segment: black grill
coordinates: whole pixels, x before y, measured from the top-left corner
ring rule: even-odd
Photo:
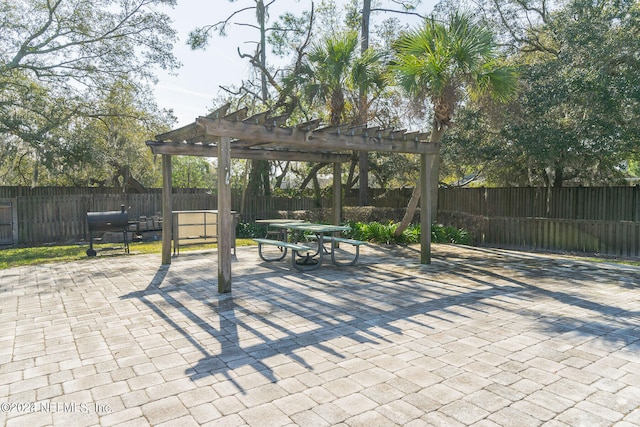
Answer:
[[[93,247],[93,243],[94,233],[115,232],[123,232],[124,246],[125,253],[129,253],[129,248],[127,232],[129,224],[129,217],[124,205],[121,205],[121,211],[115,211],[93,212],[87,212],[87,220],[90,242],[90,247],[86,252],[89,257],[93,257],[96,256],[96,252]]]

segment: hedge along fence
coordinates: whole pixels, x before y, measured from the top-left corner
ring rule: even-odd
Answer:
[[[364,207],[354,206],[344,206],[342,210],[342,217],[345,222],[353,221],[369,223],[370,222],[379,222],[383,223],[392,222],[400,222],[405,212],[406,208],[379,207],[368,206]],[[298,210],[293,211],[281,210],[272,212],[271,217],[278,218],[298,219],[313,222],[320,222],[331,223],[333,220],[333,210],[330,208],[319,208],[321,209]],[[419,217],[420,213],[418,209],[414,218],[414,223],[419,223]]]

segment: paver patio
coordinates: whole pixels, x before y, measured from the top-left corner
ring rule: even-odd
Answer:
[[[73,425],[249,425],[256,426],[307,425],[383,426],[387,425],[568,426],[640,426],[640,268],[578,261],[559,257],[494,249],[434,245],[432,266],[419,265],[419,249],[375,246],[363,248],[358,266],[342,268],[327,265],[308,273],[296,272],[288,262],[266,263],[259,261],[256,247],[240,247],[233,268],[233,293],[217,294],[216,253],[184,253],[169,267],[160,267],[160,255],[105,257],[83,261],[0,270],[0,423],[8,426]]]

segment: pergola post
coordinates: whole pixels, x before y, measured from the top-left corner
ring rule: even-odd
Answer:
[[[333,219],[334,225],[340,225],[341,219],[342,200],[341,175],[341,164],[337,162],[333,162],[333,214],[334,218]]]
[[[162,238],[162,264],[171,264],[171,243],[173,227],[172,200],[172,155],[162,154],[162,172],[163,178],[162,201],[162,213],[163,217]]]
[[[218,170],[217,174],[218,182],[218,207],[217,222],[218,244],[218,292],[223,293],[231,292],[232,288],[231,267],[231,252],[233,232],[232,227],[234,226],[231,211],[231,201],[230,178],[231,174],[230,153],[230,137],[221,137],[218,146]]]
[[[421,264],[431,264],[431,229],[432,215],[431,211],[432,199],[432,193],[429,183],[431,176],[433,166],[436,155],[428,154],[421,154],[420,171],[420,214],[421,236]]]

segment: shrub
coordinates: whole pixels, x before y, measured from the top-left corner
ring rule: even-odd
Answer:
[[[405,230],[401,236],[395,236],[395,231],[400,224],[391,222],[386,224],[375,222],[368,223],[360,222],[348,222],[351,230],[344,235],[354,239],[382,243],[411,244],[420,242],[420,225],[411,225]],[[431,241],[435,243],[445,243],[470,244],[471,240],[471,236],[467,231],[450,226],[446,227],[438,224],[433,224],[431,230]]]
[[[238,223],[236,229],[236,238],[261,238],[265,236],[267,232],[267,227],[265,224],[249,223]]]
[[[420,225],[410,225],[403,233],[401,237],[402,241],[398,243],[412,244],[415,243],[420,243]]]
[[[361,222],[365,223],[378,222],[384,223],[390,221],[398,222],[403,218],[406,208],[400,208],[378,207],[366,206],[362,207],[358,206],[345,206],[342,210],[342,216],[346,222]],[[315,222],[323,222],[330,223],[333,219],[333,210],[329,208],[324,208],[320,209],[291,211],[277,211],[270,213],[269,217],[300,219]],[[414,218],[419,219],[419,211]]]
[[[432,224],[432,242],[439,243],[451,243],[468,245],[471,244],[471,235],[467,231],[463,229],[459,229],[452,226],[445,226],[438,224]]]

